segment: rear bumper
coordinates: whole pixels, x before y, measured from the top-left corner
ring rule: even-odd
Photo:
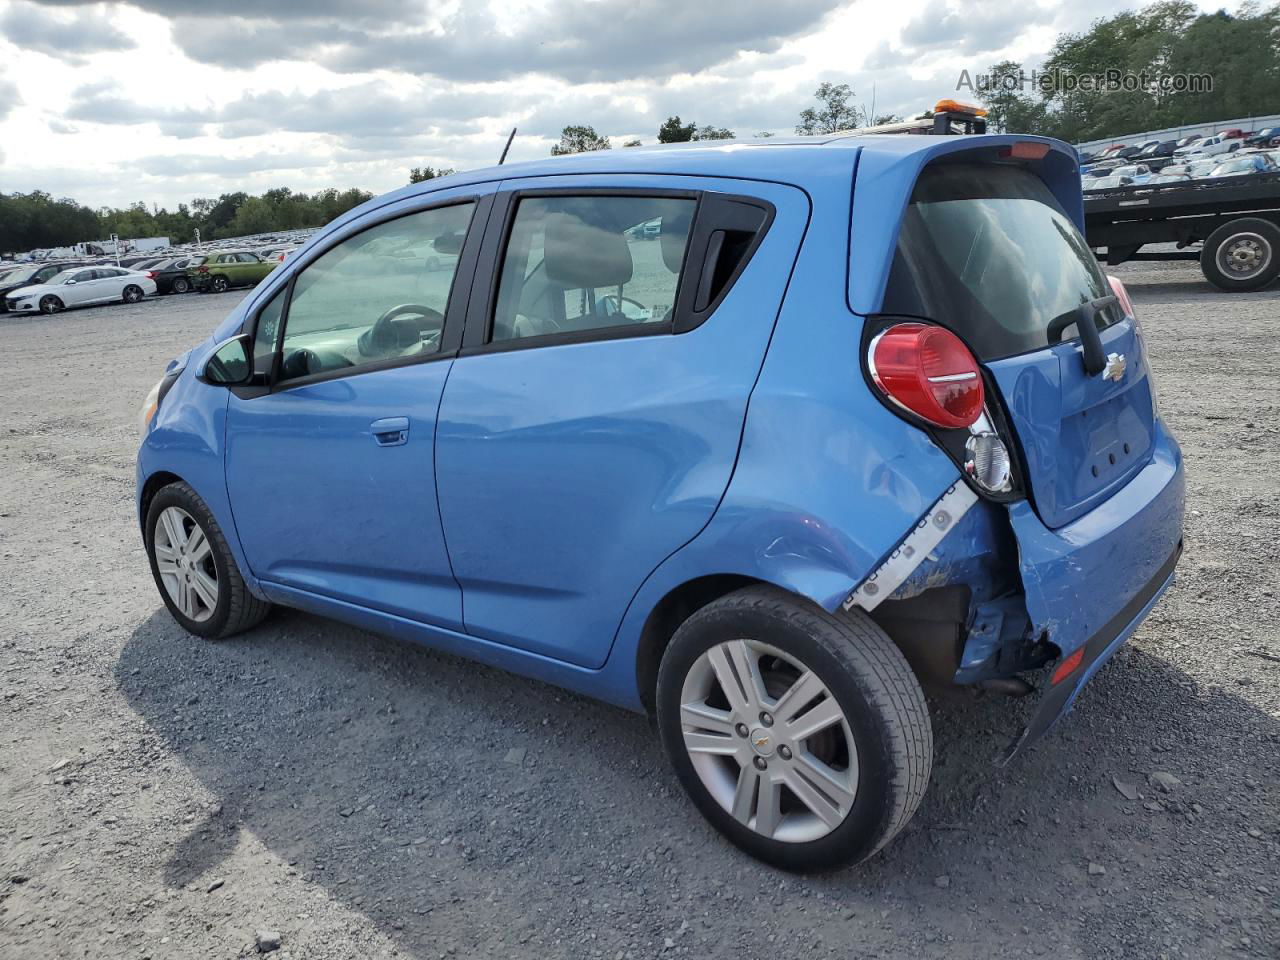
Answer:
[[[1061,663],[1082,650],[1080,664],[1044,694],[1035,715],[1004,755],[1005,761],[1046,733],[1069,710],[1080,689],[1122,642],[1130,636],[1169,586],[1181,551],[1185,484],[1180,449],[1157,420],[1154,457],[1123,489],[1077,521],[1056,530],[1047,529],[1026,502],[1011,505],[1010,516],[1019,547],[1019,564],[1034,637],[1044,637],[1061,651]]]
[[[1050,686],[1040,700],[1033,716],[997,761],[1001,765],[1007,763],[1022,750],[1034,744],[1070,711],[1079,692],[1113,654],[1133,633],[1173,582],[1175,568],[1183,549],[1180,541],[1156,576],[1106,625],[1086,642],[1081,663],[1058,684]]]

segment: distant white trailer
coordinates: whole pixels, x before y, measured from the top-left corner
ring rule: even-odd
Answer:
[[[170,248],[171,244],[168,237],[150,237],[148,238],[137,238],[114,241],[110,239],[85,243],[76,245],[82,255],[104,256],[115,256],[118,251],[121,255],[131,252],[143,253],[153,250]],[[118,243],[119,252],[116,248]]]

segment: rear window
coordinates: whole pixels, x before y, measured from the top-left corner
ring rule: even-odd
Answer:
[[[918,179],[898,238],[897,249],[883,308],[886,313],[924,317],[951,328],[966,339],[981,360],[991,360],[1039,349],[1078,336],[1074,321],[1080,305],[1112,293],[1089,247],[1042,180],[1028,170],[1004,165],[955,163],[928,166]],[[1095,318],[1099,329],[1121,318],[1118,308],[1110,307]]]

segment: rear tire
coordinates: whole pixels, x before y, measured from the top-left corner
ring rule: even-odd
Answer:
[[[1280,229],[1269,221],[1258,218],[1244,217],[1232,221],[1215,230],[1205,242],[1200,259],[1203,274],[1212,283],[1221,289],[1234,292],[1245,292],[1263,289],[1280,276]]]
[[[190,283],[185,277],[178,277],[173,281],[172,288],[172,292],[176,294],[183,294],[188,292],[191,288]]]
[[[183,481],[164,486],[153,498],[148,509],[145,524],[145,543],[154,580],[165,604],[174,619],[188,632],[209,639],[222,639],[252,628],[262,621],[270,611],[272,605],[256,597],[248,590],[227,542],[216,520],[202,499]]]
[[[933,752],[931,724],[921,687],[902,654],[883,631],[860,611],[838,617],[776,588],[760,586],[739,590],[699,610],[678,629],[663,656],[657,680],[656,713],[662,741],[679,780],[703,815],[733,843],[763,861],[791,871],[824,870],[868,859],[900,832],[919,806],[929,779]],[[719,680],[727,670],[731,679],[751,675],[753,682],[733,692]],[[764,688],[754,702],[750,690]]]
[[[124,289],[122,293],[122,301],[128,304],[133,304],[142,300],[145,295],[143,291],[140,287],[131,284]]]
[[[229,287],[229,280],[224,276],[216,276],[210,280],[210,290],[215,293],[222,293],[227,291]]]
[[[51,295],[47,295],[40,300],[39,304],[40,312],[44,314],[52,314],[60,311],[64,309],[64,304],[57,296]]]

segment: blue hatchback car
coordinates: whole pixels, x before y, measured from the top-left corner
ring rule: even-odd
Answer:
[[[1170,585],[1182,543],[1183,477],[1179,449],[1159,417],[1141,330],[1122,284],[1103,275],[1083,237],[1077,154],[1061,142],[1004,136],[838,136],[615,151],[453,175],[382,196],[327,226],[241,303],[208,340],[171,363],[146,404],[137,470],[138,511],[154,578],[171,615],[190,633],[215,640],[253,627],[278,603],[440,648],[650,714],[691,801],[731,840],[759,858],[792,870],[820,869],[864,859],[883,847],[913,816],[929,780],[934,745],[923,689],[961,685],[1040,697],[1007,757],[1043,736]]]

